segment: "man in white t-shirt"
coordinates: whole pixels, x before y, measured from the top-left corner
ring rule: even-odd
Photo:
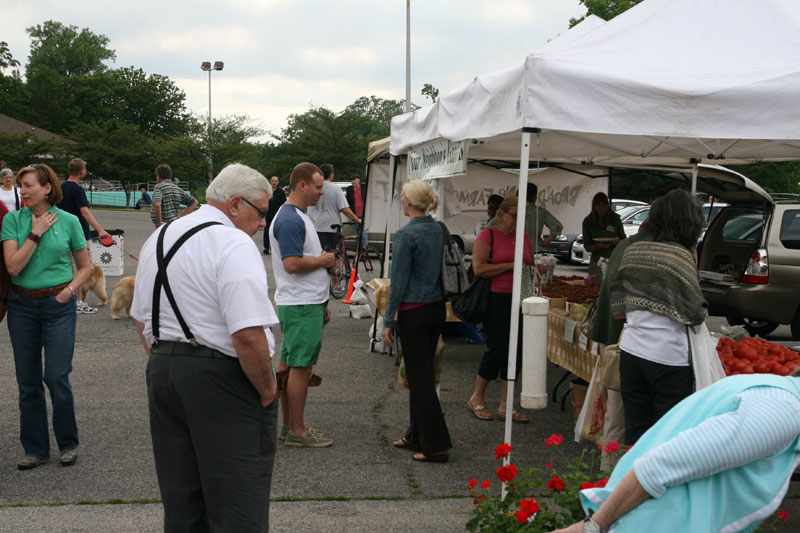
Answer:
[[[350,208],[343,190],[332,183],[334,179],[334,170],[332,165],[324,164],[319,167],[324,179],[324,195],[317,204],[310,205],[307,212],[308,216],[312,220],[322,246],[323,250],[330,251],[334,250],[337,244],[335,240],[335,230],[330,227],[335,224],[341,224],[340,213],[360,225],[362,220],[355,215]]]
[[[304,410],[313,367],[317,361],[321,348],[323,326],[330,318],[330,311],[327,307],[329,287],[328,269],[335,265],[335,254],[323,251],[313,223],[306,213],[308,207],[317,204],[324,195],[323,177],[319,168],[310,163],[300,163],[293,169],[290,179],[291,192],[288,199],[278,211],[269,229],[270,244],[276,287],[275,298],[283,337],[280,353],[280,382],[285,384],[279,391],[283,423],[278,437],[289,446],[320,448],[332,445],[333,441],[319,430],[305,426]]]
[[[252,237],[263,226],[272,189],[265,177],[242,164],[226,166],[207,188],[207,206],[159,227],[145,243],[140,253],[131,312],[148,356],[147,383],[153,453],[164,510],[164,531],[218,530],[223,531],[267,531],[269,527],[269,500],[277,430],[276,386],[270,360],[275,344],[270,328],[279,322],[268,296],[267,276],[260,253]],[[159,269],[159,255],[168,263]]]

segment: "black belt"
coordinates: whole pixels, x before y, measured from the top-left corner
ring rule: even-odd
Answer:
[[[180,356],[202,357],[216,359],[236,360],[236,358],[225,354],[217,350],[203,346],[196,346],[186,342],[166,341],[161,340],[150,348],[152,354]]]

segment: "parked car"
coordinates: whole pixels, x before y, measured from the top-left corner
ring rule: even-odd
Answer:
[[[739,188],[712,194],[727,203],[711,222],[705,235],[699,261],[702,290],[709,304],[709,315],[726,317],[730,325],[743,324],[750,334],[764,336],[772,332],[781,324],[790,324],[793,340],[800,340],[800,234],[800,198],[790,196],[773,199],[757,185],[738,174]]]
[[[579,234],[560,234],[548,245],[543,248],[544,252],[555,255],[559,259],[565,262],[570,262],[571,260],[572,248]]]
[[[613,212],[618,212],[623,209],[627,207],[638,206],[645,206],[649,205],[645,202],[633,200],[621,199],[611,199],[611,205]]]

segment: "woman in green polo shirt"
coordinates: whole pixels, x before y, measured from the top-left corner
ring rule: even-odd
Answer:
[[[617,244],[626,237],[620,217],[610,209],[608,195],[599,191],[592,199],[592,211],[584,220],[582,226],[584,248],[591,253],[591,257],[588,272],[590,276],[595,275],[593,283],[602,284],[603,275],[598,263],[600,257],[609,258]]]
[[[33,165],[19,170],[17,180],[26,207],[5,216],[3,222],[1,238],[6,266],[11,276],[11,288],[8,298],[8,327],[13,350],[19,393],[20,419],[20,439],[26,455],[17,465],[20,470],[31,469],[49,461],[50,453],[47,408],[42,381],[48,386],[53,407],[53,429],[60,452],[60,463],[67,467],[77,460],[78,435],[74,411],[74,402],[69,377],[72,366],[76,320],[76,295],[92,270],[83,232],[77,217],[55,207],[63,195],[54,171],[48,165]],[[73,273],[70,253],[74,256],[78,271]]]

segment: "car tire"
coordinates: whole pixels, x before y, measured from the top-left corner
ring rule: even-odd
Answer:
[[[767,321],[757,321],[744,318],[744,327],[751,336],[756,336],[765,337],[774,331],[779,325],[779,323]]]
[[[796,341],[800,341],[800,309],[798,309],[793,320],[790,325],[792,337],[792,340]]]

